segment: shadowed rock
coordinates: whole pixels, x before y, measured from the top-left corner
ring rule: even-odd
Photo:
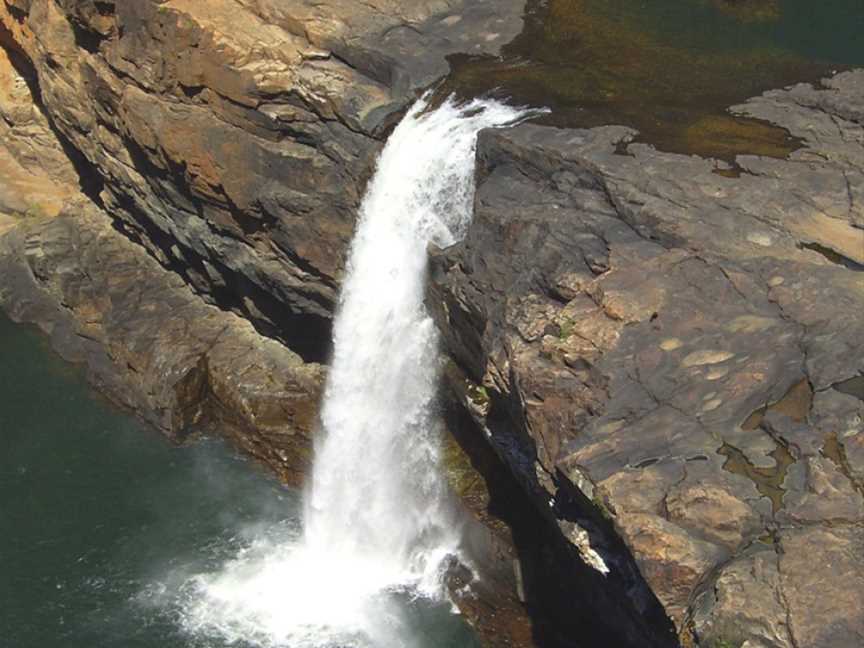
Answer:
[[[446,54],[467,50],[493,54],[521,29],[522,0],[440,3],[336,0],[329,2],[272,2],[268,0],[137,0],[125,2],[22,1],[0,4],[0,22],[20,52],[35,95],[59,133],[82,155],[90,174],[101,181],[90,197],[106,207],[128,236],[140,242],[161,264],[182,275],[207,300],[250,319],[259,331],[288,343],[307,360],[322,361],[328,356],[329,326],[357,206],[385,132],[416,92],[447,73]]]

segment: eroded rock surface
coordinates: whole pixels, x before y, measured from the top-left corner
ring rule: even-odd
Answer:
[[[65,359],[86,364],[89,378],[106,396],[130,409],[178,441],[193,429],[210,428],[234,437],[241,446],[268,464],[287,481],[296,485],[307,471],[323,368],[306,362],[278,342],[260,337],[248,321],[200,301],[179,276],[166,272],[146,252],[113,229],[110,220],[95,207],[64,213],[53,219],[31,219],[0,238],[0,304],[15,320],[36,323],[51,337],[53,345]]]
[[[70,200],[75,200],[80,194],[74,167],[58,143],[46,118],[34,103],[26,80],[18,71],[13,63],[14,53],[0,47],[0,220],[0,233],[14,224],[16,219],[43,216],[56,216]]]
[[[3,37],[21,52],[37,94],[55,128],[88,164],[90,197],[106,207],[128,236],[140,241],[159,262],[181,275],[211,302],[243,315],[265,334],[284,340],[309,361],[326,359],[329,328],[354,215],[384,132],[417,91],[447,73],[446,55],[459,51],[494,53],[520,31],[524,0],[412,2],[337,0],[325,2],[253,0],[169,0],[91,1],[17,0],[0,3]]]
[[[739,156],[737,170],[715,161],[662,153],[631,141],[632,131],[617,127],[567,131],[528,125],[481,135],[476,216],[464,243],[434,254],[430,299],[450,353],[464,374],[451,384],[512,473],[567,537],[567,521],[579,522],[611,569],[629,583],[629,554],[686,643],[783,647],[852,646],[864,642],[864,570],[859,547],[864,517],[860,464],[864,410],[859,382],[864,371],[864,72],[841,73],[818,88],[802,85],[753,99],[735,111],[777,122],[806,143],[787,160]],[[557,615],[559,624],[575,613],[564,605]],[[623,539],[627,551],[615,554],[614,538]],[[609,529],[597,523],[598,514],[612,521]]]
[[[6,217],[0,224],[0,304],[15,320],[34,323],[49,335],[55,348],[67,359],[85,364],[91,381],[111,399],[127,407],[170,436],[179,440],[194,429],[216,427],[271,466],[286,480],[297,484],[307,468],[319,394],[323,379],[323,368],[302,358],[277,341],[262,338],[247,320],[202,301],[179,275],[167,271],[139,245],[117,231],[111,218],[81,190],[83,182],[75,157],[50,114],[33,93],[39,87],[24,59],[26,54],[5,34],[0,56],[0,165],[0,209]]]

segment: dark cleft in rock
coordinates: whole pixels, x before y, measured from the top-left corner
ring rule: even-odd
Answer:
[[[554,593],[560,581],[539,579],[532,597],[546,626],[572,637],[603,622],[583,616],[585,606],[617,606],[618,645],[652,645],[663,640],[663,618],[669,618],[684,645],[752,645],[791,648],[858,645],[864,636],[863,563],[853,557],[864,516],[861,475],[864,404],[853,390],[864,370],[864,277],[855,265],[864,260],[864,133],[859,106],[864,105],[864,71],[840,74],[815,88],[805,84],[766,94],[734,110],[782,125],[807,145],[786,160],[739,155],[740,177],[726,177],[717,161],[663,153],[636,143],[619,152],[634,133],[620,126],[569,131],[531,125],[481,134],[475,217],[464,242],[434,254],[429,301],[458,372],[450,372],[452,399],[473,414],[475,437],[492,448],[532,501],[548,546],[556,539],[569,545],[569,559],[550,550],[535,557],[523,546],[523,571],[547,572],[597,567],[588,600]],[[630,644],[625,619],[644,622],[653,634]],[[819,564],[819,604],[807,593],[812,564]]]

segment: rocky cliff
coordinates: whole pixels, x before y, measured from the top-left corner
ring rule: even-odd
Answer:
[[[465,241],[436,255],[429,299],[458,370],[450,373],[452,392],[474,419],[474,435],[486,437],[551,526],[580,546],[573,522],[589,532],[590,546],[616,571],[627,576],[630,555],[685,641],[704,646],[854,646],[864,642],[864,565],[861,561],[864,513],[864,342],[864,72],[840,74],[817,88],[805,85],[768,93],[734,110],[783,125],[806,144],[787,160],[740,156],[734,171],[714,161],[663,153],[643,144],[627,144],[635,133],[620,127],[568,131],[527,125],[481,137],[475,219]],[[545,602],[560,627],[577,619],[578,612],[558,597]],[[538,581],[560,569],[537,558]]]
[[[494,53],[521,29],[522,2],[304,3],[238,2],[23,2],[0,2],[0,303],[15,320],[39,325],[65,359],[86,364],[90,380],[100,391],[178,441],[201,429],[226,434],[291,484],[299,485],[308,470],[338,285],[360,195],[388,130],[419,91],[447,73],[446,56],[455,51]],[[530,624],[517,598],[508,528],[488,515],[489,491],[458,444],[448,443],[451,481],[465,502],[492,530],[475,523],[469,535],[486,574],[480,597],[463,597],[463,607],[475,625],[500,645],[530,645]]]
[[[113,216],[119,228],[211,302],[242,315],[265,334],[282,339],[305,358],[318,362],[326,357],[329,325],[346,247],[362,188],[388,126],[415,93],[446,73],[445,55],[468,49],[493,53],[517,33],[521,25],[521,2],[296,2],[289,4],[260,0],[85,1],[11,0],[0,5],[5,41],[22,56],[23,71],[55,130],[78,158],[89,196]]]
[[[864,318],[864,74],[858,72],[763,95],[734,110],[787,128],[805,144],[787,160],[740,155],[734,164],[659,152],[622,127],[564,130],[527,125],[481,136],[475,220],[463,244],[433,253],[429,298],[450,356],[444,402],[452,437],[448,452],[455,489],[492,531],[471,532],[472,543],[495,546],[489,578],[459,602],[490,645],[734,646],[792,648],[858,645],[864,642],[862,536],[864,517]],[[38,323],[65,357],[86,363],[93,382],[114,399],[178,440],[197,428],[219,428],[294,484],[307,469],[335,302],[356,208],[382,141],[414,94],[447,74],[446,56],[459,52],[495,54],[520,31],[523,2],[412,1],[138,0],[123,1],[5,0],[0,6],[0,305],[17,320]],[[454,590],[469,578],[456,570]]]
[[[205,392],[231,404],[224,411],[244,412],[253,428],[279,413],[280,427],[300,430],[306,437],[304,452],[286,452],[278,439],[259,444],[261,451],[296,477],[308,458],[308,435],[318,394],[340,274],[357,204],[386,130],[417,91],[447,72],[446,55],[461,49],[494,52],[520,30],[521,3],[296,3],[289,8],[274,2],[65,2],[12,0],[0,4],[0,127],[4,136],[0,152],[0,229],[24,225],[4,242],[8,277],[3,286],[7,311],[63,334],[63,353],[102,368],[93,376],[102,387],[113,384],[114,396],[171,435],[181,435],[210,408],[200,404]],[[296,368],[295,381],[268,365],[278,345],[262,342],[269,350],[247,363],[256,377],[229,368],[220,378],[219,343],[247,325],[280,342],[285,365]],[[287,408],[273,392],[259,413],[252,397],[228,390],[226,380],[257,392],[288,386],[306,405]],[[60,309],[49,317],[31,286],[47,293]]]

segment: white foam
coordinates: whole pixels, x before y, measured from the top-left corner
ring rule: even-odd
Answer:
[[[395,592],[436,599],[442,598],[442,568],[447,557],[459,551],[460,527],[449,504],[441,474],[438,426],[432,410],[438,371],[437,332],[423,304],[428,244],[450,245],[461,237],[472,213],[476,137],[480,129],[514,124],[526,114],[493,101],[478,100],[460,106],[450,101],[431,111],[424,99],[411,108],[387,141],[362,204],[334,329],[334,352],[322,409],[322,431],[304,509],[303,537],[255,540],[216,573],[196,575],[185,583],[183,624],[197,636],[217,636],[224,642],[243,641],[264,647],[374,646],[380,648],[411,646]]]

